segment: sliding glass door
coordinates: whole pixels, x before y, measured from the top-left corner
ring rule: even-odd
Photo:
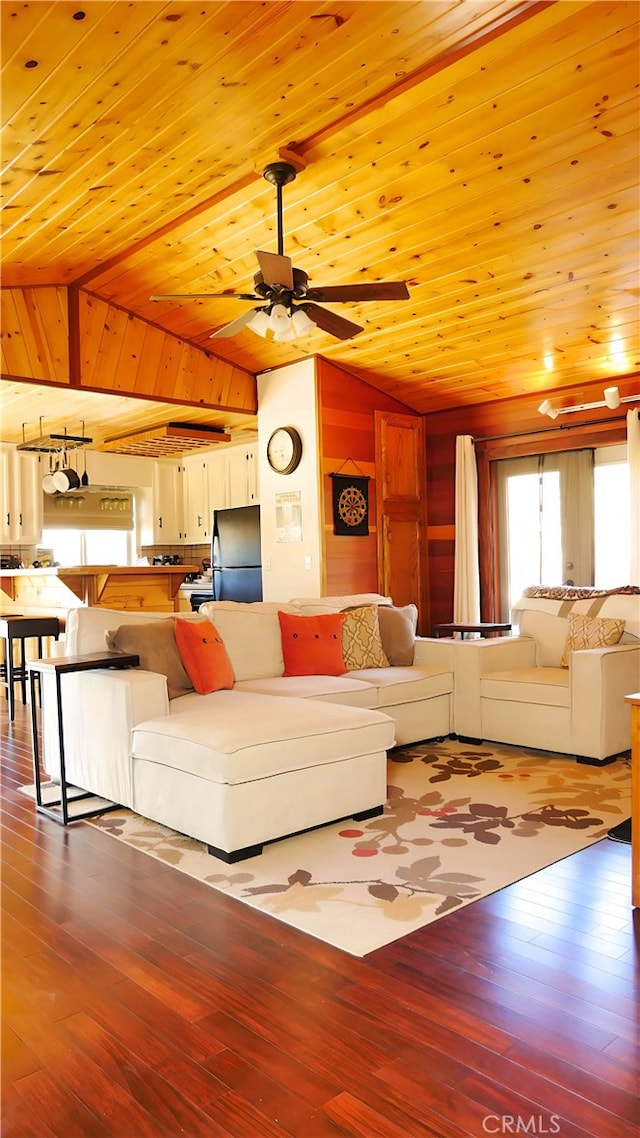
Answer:
[[[629,469],[624,446],[554,453],[499,461],[497,467],[501,596],[501,619],[508,620],[512,606],[527,586],[569,584],[607,588],[629,583],[630,563],[629,526]]]

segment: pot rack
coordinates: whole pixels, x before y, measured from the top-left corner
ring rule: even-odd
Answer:
[[[40,434],[35,440],[25,440],[25,423],[22,424],[23,442],[16,445],[16,450],[40,453],[61,453],[80,448],[92,443],[93,439],[88,437],[68,434],[66,427],[63,433],[56,433],[42,434],[42,418],[40,417]]]

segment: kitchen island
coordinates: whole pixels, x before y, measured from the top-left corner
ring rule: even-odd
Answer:
[[[111,608],[126,611],[179,611],[179,588],[186,576],[199,571],[199,565],[181,565],[137,566],[97,565],[1,570],[0,584],[2,607],[7,612],[16,611],[28,615],[63,613],[80,605]]]

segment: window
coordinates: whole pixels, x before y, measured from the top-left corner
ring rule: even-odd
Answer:
[[[135,558],[132,546],[133,532],[129,530],[87,530],[52,528],[42,530],[42,547],[52,549],[55,561],[64,566],[79,565],[123,565],[132,564]]]
[[[514,474],[508,478],[506,490],[507,528],[509,539],[509,563],[510,603],[517,599],[527,585],[544,582],[559,582],[562,577],[562,554],[560,538],[560,499],[559,472],[539,472],[534,473]]]
[[[528,585],[576,584],[608,588],[630,583],[630,479],[625,445],[588,450],[555,453],[498,462],[498,495],[500,522],[501,619],[508,620],[513,605]]]

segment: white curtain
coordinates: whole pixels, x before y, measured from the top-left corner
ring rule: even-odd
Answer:
[[[454,607],[453,622],[478,623],[480,618],[479,556],[478,541],[478,497],[476,460],[472,436],[457,436],[456,443],[455,509]]]
[[[630,493],[631,577],[630,584],[640,585],[640,412],[634,409],[627,412],[626,420],[627,424],[627,453],[629,465],[630,483]]]

